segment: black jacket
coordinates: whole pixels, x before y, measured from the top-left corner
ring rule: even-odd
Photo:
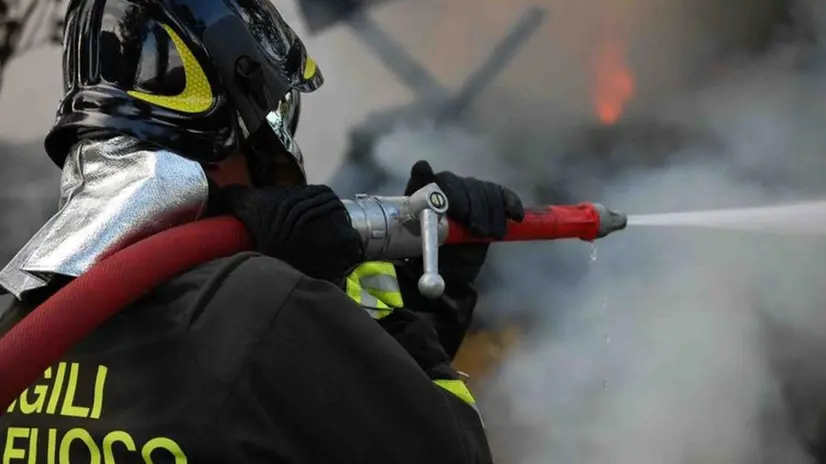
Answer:
[[[491,458],[481,422],[474,408],[432,382],[430,376],[449,376],[453,371],[431,325],[410,311],[402,310],[377,323],[334,285],[307,278],[280,261],[249,253],[203,265],[161,286],[136,305],[121,312],[49,370],[0,419],[0,448],[6,457],[25,462],[36,451],[36,462],[63,462],[62,456],[71,457],[71,462],[184,462],[174,456],[186,456],[186,462],[270,463],[489,463]],[[24,310],[21,305],[7,317],[19,317]]]

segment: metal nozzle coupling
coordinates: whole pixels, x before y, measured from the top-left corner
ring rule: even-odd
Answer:
[[[627,225],[627,214],[616,211],[610,210],[603,205],[595,202],[594,207],[598,212],[600,220],[598,234],[597,238],[602,238],[613,232],[625,229]]]

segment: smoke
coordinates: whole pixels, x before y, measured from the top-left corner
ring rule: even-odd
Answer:
[[[0,170],[0,209],[2,216],[0,223],[0,263],[7,263],[57,208],[58,181],[60,171],[52,164],[39,143],[15,143],[0,141],[0,156],[4,161],[4,166]],[[12,299],[7,296],[0,296],[0,311],[4,310]]]
[[[826,350],[825,290],[826,248],[823,240],[712,232],[629,229],[598,242],[593,263],[589,245],[578,243],[503,245],[494,249],[484,280],[484,299],[478,312],[488,321],[527,316],[532,326],[493,378],[478,388],[494,452],[504,462],[541,463],[814,463],[824,438],[826,370],[820,361]],[[826,117],[823,41],[826,30],[826,3],[800,1],[780,28],[767,27],[782,7],[769,2],[696,2],[689,11],[682,2],[576,2],[555,2],[551,11],[565,16],[552,24],[556,40],[537,43],[515,65],[498,90],[484,97],[470,126],[433,127],[410,123],[381,139],[376,148],[376,161],[395,176],[388,189],[399,189],[413,160],[427,158],[437,167],[514,185],[527,203],[593,200],[633,213],[750,206],[824,196]],[[622,122],[612,128],[594,127],[587,55],[598,39],[587,37],[587,25],[602,24],[606,11],[618,18],[617,36],[628,41],[639,92]]]
[[[0,141],[0,156],[5,163],[0,170],[0,209],[2,216],[0,223],[0,262],[7,263],[14,255],[56,210],[59,186],[60,170],[55,167],[47,156],[41,144],[37,142],[19,143]]]

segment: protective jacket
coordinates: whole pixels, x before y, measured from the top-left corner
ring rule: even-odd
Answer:
[[[451,367],[432,326],[415,313],[395,307],[378,321],[333,284],[307,278],[279,260],[249,253],[205,264],[157,288],[140,302],[121,312],[49,370],[0,417],[0,447],[7,462],[149,462],[246,462],[437,463],[492,462],[483,428],[469,392]],[[28,310],[18,301],[0,324],[7,324]]]

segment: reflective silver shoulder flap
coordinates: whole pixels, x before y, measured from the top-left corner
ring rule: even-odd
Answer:
[[[208,182],[201,165],[168,151],[142,149],[134,138],[123,136],[104,141],[84,141],[75,146],[68,157],[62,173],[59,210],[0,272],[0,285],[19,298],[29,291],[46,286],[54,274],[78,277],[101,259],[139,240],[175,226],[196,220],[203,213],[208,197]]]

